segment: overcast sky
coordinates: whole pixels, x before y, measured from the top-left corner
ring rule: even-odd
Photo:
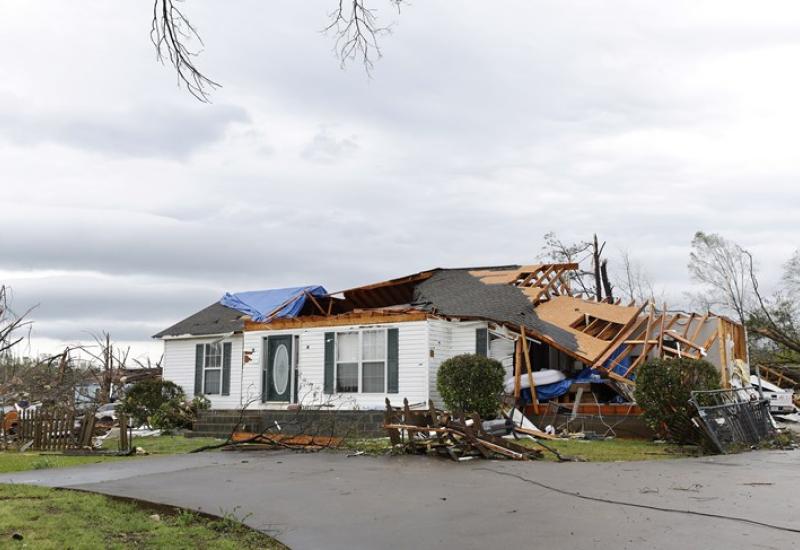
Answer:
[[[776,279],[782,264],[800,243],[800,153],[800,6],[797,2],[613,1],[468,1],[418,0],[397,14],[388,0],[370,2],[394,32],[382,39],[383,54],[369,79],[357,64],[342,70],[332,52],[333,38],[320,32],[336,0],[221,2],[187,0],[183,7],[207,43],[198,65],[224,87],[213,94],[213,105],[200,104],[177,86],[174,72],[158,64],[149,37],[150,2],[0,1],[0,205],[0,283],[12,285],[17,310],[38,303],[30,352],[45,351],[86,337],[88,331],[109,330],[115,339],[134,343],[136,353],[161,353],[148,336],[221,297],[222,292],[317,283],[334,290],[436,267],[530,262],[540,253],[543,233],[555,230],[565,241],[589,238],[594,231],[607,241],[613,265],[618,250],[627,250],[675,301],[691,286],[686,266],[691,238],[696,230],[720,233],[753,250],[766,283]]]

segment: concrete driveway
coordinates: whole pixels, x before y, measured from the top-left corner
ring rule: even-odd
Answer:
[[[234,513],[252,527],[266,531],[294,549],[429,548],[568,548],[573,549],[800,548],[800,452],[762,451],[722,457],[646,462],[610,463],[521,463],[502,461],[476,461],[458,464],[446,460],[422,457],[350,457],[336,453],[302,454],[283,452],[223,452],[175,456],[0,475],[1,483],[26,483],[73,488],[179,506],[215,514]]]

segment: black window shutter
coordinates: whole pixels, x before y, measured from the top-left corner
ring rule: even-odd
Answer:
[[[388,329],[387,364],[387,393],[399,393],[399,332],[397,328]]]
[[[223,353],[222,376],[222,395],[230,395],[230,385],[231,363],[232,344],[228,342],[223,344]]]
[[[477,328],[476,331],[476,354],[483,356],[488,356],[488,328]]]
[[[324,352],[324,393],[329,394],[334,394],[334,375],[335,333],[331,332],[325,333]]]
[[[195,373],[194,394],[196,396],[204,394],[202,386],[203,380],[203,370],[204,348],[204,344],[197,344],[196,347]]]

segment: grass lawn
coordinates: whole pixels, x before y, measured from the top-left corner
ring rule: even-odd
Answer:
[[[185,511],[167,512],[149,509],[100,495],[20,485],[0,485],[0,548],[35,548],[50,549],[73,548],[96,548],[239,549],[282,549],[286,547],[269,537],[241,525],[235,515],[235,511],[224,511],[224,519],[214,520]],[[22,536],[22,540],[13,539],[15,533]],[[159,518],[150,517],[158,512]]]
[[[574,457],[593,462],[656,460],[694,456],[689,449],[682,449],[673,445],[657,443],[648,440],[628,439],[615,438],[607,440],[584,440],[574,439],[542,441],[548,446],[556,450],[564,456]],[[546,460],[557,460],[554,454],[542,449]],[[534,442],[522,440],[521,443],[536,448],[542,448]]]
[[[140,447],[145,450],[148,454],[155,455],[187,453],[203,446],[220,443],[224,440],[214,438],[204,437],[199,437],[189,438],[182,435],[160,435],[162,436],[140,437],[134,437],[132,442],[134,447]],[[115,438],[107,438],[103,444],[103,448],[114,450],[118,448],[118,440]]]
[[[11,451],[6,452],[0,452],[0,473],[7,473],[21,471],[72,466],[84,464],[98,463],[115,460],[142,459],[147,458],[140,456],[126,457],[104,456],[68,456],[53,454],[43,454],[36,452],[26,452],[22,453]],[[221,440],[210,438],[187,438],[183,436],[153,436],[149,437],[134,438],[133,444],[144,449],[148,453],[152,455],[160,455],[185,453],[197,448],[207,445],[221,442]],[[107,439],[104,443],[104,449],[117,450],[117,440]]]

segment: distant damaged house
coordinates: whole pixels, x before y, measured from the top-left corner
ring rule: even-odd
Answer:
[[[574,400],[577,386],[593,396],[593,403],[631,403],[637,368],[650,357],[685,357],[706,359],[718,368],[726,385],[739,373],[746,356],[744,332],[741,326],[720,315],[659,311],[653,305],[600,303],[572,295],[567,275],[577,264],[536,264],[452,269],[436,269],[334,293],[317,286],[226,294],[224,298],[154,336],[164,341],[163,377],[182,386],[189,395],[203,394],[210,399],[213,409],[286,409],[295,404],[344,409],[381,409],[385,400],[443,404],[435,388],[438,366],[449,357],[467,353],[489,355],[506,366],[508,394],[527,400],[535,410],[541,401]]]

